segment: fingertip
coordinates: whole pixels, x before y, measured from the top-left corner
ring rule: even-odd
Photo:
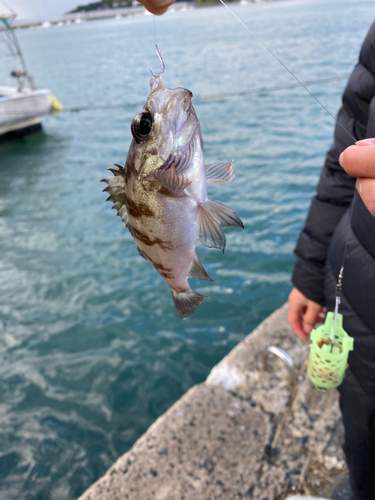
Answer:
[[[295,331],[296,335],[304,341],[307,341],[308,339],[308,338],[305,332],[301,329],[299,331]]]
[[[344,152],[342,152],[339,157],[339,163],[342,168],[344,168]]]
[[[164,8],[159,8],[154,10],[152,13],[157,16],[160,16],[167,12],[168,8],[169,7],[162,7]]]
[[[142,5],[152,14],[156,16],[160,16],[164,14],[168,9],[169,5],[174,2],[169,2],[166,4],[163,2],[151,0],[152,1],[146,0],[141,0]]]
[[[142,3],[148,11],[157,16],[160,16],[167,12],[168,8],[173,4],[175,0],[142,0],[141,4]]]
[[[355,166],[353,169],[353,158],[355,158],[358,153],[358,148],[355,144],[351,146],[347,147],[340,155],[338,160],[340,165],[350,176],[355,177],[356,177],[356,175]]]
[[[303,328],[302,329],[302,324],[300,320],[297,317],[297,319],[293,316],[288,316],[288,320],[295,334],[300,338],[305,341],[307,340],[307,336]]]
[[[313,326],[309,324],[304,323],[303,325],[303,329],[305,333],[306,334],[310,334],[313,329]]]
[[[375,216],[375,178],[371,178],[358,177],[356,184],[357,189],[364,203],[369,211],[374,218]],[[374,176],[375,177],[375,173]]]
[[[296,334],[299,329],[300,329],[299,324],[298,317],[296,314],[289,310],[288,318],[288,322]]]
[[[366,138],[368,139],[359,140],[361,141],[356,141],[355,144],[357,146],[369,146],[367,145],[374,146],[375,144],[375,138]]]

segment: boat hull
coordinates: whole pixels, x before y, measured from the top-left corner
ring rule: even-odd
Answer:
[[[45,89],[25,92],[18,92],[14,89],[0,87],[0,136],[14,135],[19,136],[34,130],[40,129],[42,118],[51,112],[51,102],[50,91]]]

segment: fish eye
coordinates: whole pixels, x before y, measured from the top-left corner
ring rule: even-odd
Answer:
[[[153,120],[151,114],[148,112],[142,112],[135,116],[132,122],[131,127],[131,131],[134,138],[137,142],[141,142],[145,140],[151,132]]]

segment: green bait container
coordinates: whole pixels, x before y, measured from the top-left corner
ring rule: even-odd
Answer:
[[[309,361],[307,371],[309,377],[315,386],[320,390],[328,390],[339,386],[343,380],[347,363],[349,352],[353,350],[354,339],[347,334],[343,327],[343,316],[338,313],[337,318],[335,342],[331,353],[331,348],[334,326],[334,312],[328,312],[326,318],[325,323],[311,332],[310,338],[312,342],[311,344]]]

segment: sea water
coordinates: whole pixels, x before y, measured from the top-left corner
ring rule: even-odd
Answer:
[[[170,13],[154,21],[151,15],[82,23],[46,29],[16,31],[29,69],[38,87],[51,89],[67,110],[44,120],[44,131],[21,139],[0,144],[0,498],[8,500],[74,500],[141,436],[151,423],[191,386],[204,380],[213,366],[263,319],[287,300],[294,260],[293,253],[334,129],[334,122],[303,89],[294,87],[295,81],[260,44],[221,6]],[[141,110],[149,91],[149,66],[157,73],[161,65],[154,51],[155,38],[166,61],[164,80],[167,87],[183,86],[191,90],[204,137],[206,162],[235,160],[235,180],[209,188],[209,196],[234,208],[245,224],[245,230],[228,229],[226,254],[199,246],[197,252],[214,282],[193,281],[193,289],[211,297],[185,322],[176,315],[169,288],[152,266],[138,255],[134,241],[105,198],[100,181],[115,162],[123,165],[131,139],[130,124],[133,116]],[[292,71],[303,81],[334,115],[338,110],[345,81],[357,59],[360,46],[375,15],[373,0],[291,0],[231,7]],[[1,45],[0,84],[12,84],[8,73],[17,66]]]

